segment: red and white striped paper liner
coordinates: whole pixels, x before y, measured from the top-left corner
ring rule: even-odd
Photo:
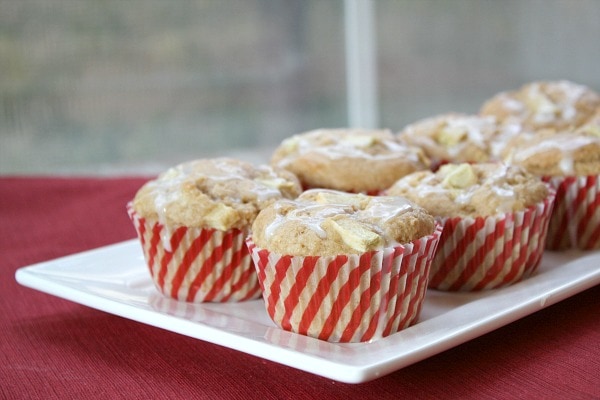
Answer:
[[[549,227],[546,249],[551,250],[564,250],[573,248],[584,250],[600,249],[600,179],[596,176],[585,176],[581,177],[550,177],[544,179],[557,190],[556,200]]]
[[[146,262],[155,285],[160,292],[169,297],[177,300],[191,302],[231,302],[260,298],[260,286],[245,243],[247,232],[236,229],[221,231],[213,229],[192,228],[183,226],[169,229],[159,222],[146,220],[138,215],[129,204],[127,208],[140,240]]]
[[[282,329],[332,342],[364,342],[387,336],[413,324],[418,319],[426,289],[430,266],[438,243],[442,228],[439,224],[434,233],[411,243],[359,255],[317,256],[300,256],[280,255],[256,247],[250,237],[247,241],[259,278],[268,315]]]
[[[430,288],[446,291],[475,291],[499,288],[519,281],[531,275],[539,265],[543,252],[555,195],[553,190],[544,201],[521,212],[507,213],[502,216],[467,218],[446,218],[438,250],[432,264],[429,282]]]

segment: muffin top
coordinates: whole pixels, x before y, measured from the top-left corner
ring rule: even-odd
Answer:
[[[509,212],[520,211],[541,201],[548,196],[548,188],[540,179],[528,173],[522,168],[498,163],[470,164],[447,164],[443,166],[435,173],[427,171],[413,173],[401,179],[392,186],[386,193],[395,196],[404,196],[424,208],[433,215],[439,217],[471,217],[500,215]]]
[[[506,163],[517,165],[538,176],[584,176],[600,174],[600,121],[592,121],[573,131],[559,132],[552,130],[545,130],[534,134],[517,137],[508,143],[503,155]]]
[[[480,111],[484,115],[494,115],[502,122],[514,122],[522,124],[525,128],[535,130],[547,128],[561,130],[580,126],[593,115],[600,106],[600,95],[586,86],[563,80],[564,81],[543,81],[529,83],[516,90],[499,93],[484,103]]]
[[[576,133],[581,133],[590,136],[596,136],[600,137],[600,106],[596,111],[585,123],[575,130]]]
[[[343,254],[359,254],[392,246],[401,243],[407,243],[433,233],[435,228],[434,218],[423,209],[402,197],[386,196],[370,196],[323,189],[310,189],[294,200],[279,200],[260,212],[252,227],[252,239],[259,248],[265,248],[278,254],[300,256],[327,256]]]
[[[407,126],[398,134],[399,138],[409,144],[422,148],[430,159],[437,162],[486,162],[495,159],[496,152],[493,145],[495,141],[503,142],[507,138],[518,134],[521,128],[520,124],[499,124],[494,116],[469,115],[456,113],[448,113],[420,120]]]
[[[301,194],[301,187],[295,176],[287,171],[277,171],[269,166],[256,166],[240,161],[227,158],[217,158],[190,161],[171,168],[147,183],[138,191],[133,201],[133,208],[142,217],[160,222],[164,225],[171,226],[175,225],[202,228],[212,228],[220,230],[249,228],[259,211],[276,200],[282,198],[293,198]]]
[[[429,161],[421,150],[399,142],[389,130],[378,130],[322,129],[295,135],[283,141],[273,154],[271,162],[274,166],[288,170],[296,174],[306,188],[325,188],[351,192],[363,192],[372,193],[386,188],[399,178],[414,171],[429,168]]]

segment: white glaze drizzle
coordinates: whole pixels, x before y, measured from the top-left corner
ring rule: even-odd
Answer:
[[[373,197],[351,194],[325,189],[312,189],[305,192],[304,196],[310,193],[321,192],[337,194],[345,196],[356,196],[369,197],[370,200],[364,209],[358,209],[348,203],[321,203],[315,200],[303,198],[292,200],[283,200],[275,204],[275,219],[265,227],[265,239],[270,240],[277,231],[287,222],[294,221],[306,227],[316,233],[319,238],[326,239],[328,235],[321,225],[328,219],[343,215],[368,226],[374,231],[383,236],[385,243],[391,243],[395,240],[386,236],[384,230],[380,228],[390,220],[398,217],[402,214],[413,210],[413,204],[405,198],[389,196]],[[292,205],[293,209],[288,211],[284,216],[281,212],[285,205]]]
[[[284,141],[281,145],[293,147],[293,151],[279,161],[278,165],[284,168],[297,158],[309,153],[319,154],[329,159],[352,158],[365,158],[375,160],[397,159],[399,157],[406,158],[414,162],[419,162],[418,155],[410,148],[396,141],[389,131],[335,130],[326,130],[322,129],[296,135]],[[372,153],[368,151],[369,145],[362,145],[360,140],[352,140],[358,138],[372,139],[375,145],[383,147],[379,151]],[[389,138],[385,137],[389,133]]]
[[[596,143],[600,144],[600,140],[596,137],[575,135],[557,135],[529,146],[521,150],[517,150],[513,155],[513,158],[517,163],[522,162],[533,156],[546,151],[558,151],[561,155],[561,159],[559,162],[559,167],[562,173],[566,175],[572,175],[575,173],[574,168],[574,152],[579,149],[585,146]]]
[[[537,104],[542,103],[543,107],[539,108],[534,108],[529,110],[535,122],[544,124],[559,120],[572,121],[577,115],[577,103],[586,92],[587,88],[585,86],[566,81],[558,81],[554,82],[537,82],[529,84],[525,94],[528,100],[533,101]],[[556,98],[551,98],[547,93],[554,91],[561,94]],[[543,87],[544,84],[548,86]]]
[[[402,179],[396,183],[396,187],[409,191],[415,191],[420,198],[426,198],[434,194],[441,195],[450,199],[459,204],[464,205],[470,204],[474,195],[482,190],[493,192],[499,204],[497,212],[500,213],[511,211],[515,202],[515,192],[513,187],[505,181],[509,166],[504,164],[493,164],[497,165],[497,169],[484,178],[470,186],[465,188],[458,188],[447,186],[443,183],[444,177],[439,170],[437,174],[430,173],[418,181],[418,189],[411,185],[410,180]]]
[[[247,187],[248,193],[255,194],[259,202],[281,197],[281,191],[260,181],[263,180],[286,181],[277,175],[269,166],[256,167],[255,173],[247,171],[234,160],[224,159],[213,159],[206,166],[206,171],[196,168],[197,163],[193,161],[180,164],[169,169],[148,183],[154,200],[154,208],[157,214],[158,222],[164,227],[161,231],[161,240],[165,250],[171,251],[170,240],[172,233],[167,222],[167,211],[170,205],[182,200],[181,188],[185,185],[193,185],[200,180],[206,182],[205,186],[209,188],[232,181],[236,181]],[[242,199],[229,196],[227,200],[241,203]]]
[[[285,216],[277,212],[282,209],[278,203],[275,207],[276,209],[276,217],[265,229],[265,238],[270,239],[281,226],[288,221],[295,221],[305,226],[314,232],[323,240],[327,237],[325,230],[320,226],[326,219],[342,214],[348,214],[353,212],[352,207],[341,204],[323,204],[312,202],[293,201],[294,210],[289,211]]]
[[[365,217],[377,222],[375,224],[385,224],[390,220],[399,217],[400,215],[413,210],[413,203],[402,197],[381,197],[376,200],[372,200],[366,208],[358,212],[357,214],[360,219]]]

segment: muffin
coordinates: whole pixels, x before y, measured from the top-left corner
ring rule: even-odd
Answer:
[[[517,135],[521,130],[521,126],[517,124],[499,124],[494,116],[469,115],[456,113],[449,113],[423,119],[407,126],[398,135],[399,139],[413,146],[421,148],[432,163],[434,171],[440,165],[447,163],[459,163],[463,162],[476,163],[488,162],[496,160],[499,152],[493,144],[504,142],[507,138]]]
[[[374,194],[388,187],[399,178],[411,172],[429,168],[429,161],[420,149],[398,142],[392,133],[386,130],[321,129],[296,135],[283,141],[273,154],[271,164],[276,167],[286,169],[296,174],[305,188],[324,188],[350,192]]]
[[[509,144],[504,155],[507,163],[523,167],[531,173],[541,177],[556,189],[556,202],[550,224],[546,248],[550,250],[564,250],[573,248],[588,250],[600,248],[600,185],[598,176],[600,175],[600,121],[592,118],[588,123],[574,130],[559,132],[548,130],[529,136],[516,138]]]
[[[479,112],[483,115],[493,115],[502,123],[515,122],[523,125],[525,129],[536,131],[542,129],[564,130],[578,127],[585,123],[600,107],[600,95],[586,86],[563,80],[561,81],[542,81],[529,83],[516,90],[499,93],[484,103]]]
[[[305,192],[295,200],[279,200],[260,212],[254,223],[248,244],[259,278],[268,315],[282,329],[332,342],[364,342],[390,335],[416,322],[425,294],[430,265],[439,239],[441,228],[425,210],[400,197],[379,197],[322,189],[313,189]]]
[[[217,158],[191,161],[171,168],[139,189],[134,198],[128,205],[128,211],[138,234],[151,275],[158,290],[168,297],[187,302],[222,302],[247,300],[260,297],[260,287],[244,241],[258,212],[280,198],[295,198],[302,190],[294,175],[286,171],[276,171],[268,166],[256,166],[233,159]]]
[[[429,287],[446,291],[473,291],[503,287],[522,280],[534,272],[542,257],[549,219],[555,194],[538,178],[515,166],[509,166],[498,163],[472,164],[445,164],[436,172],[418,172],[400,179],[385,193],[395,196],[403,196],[421,206],[437,218],[444,226],[438,251],[432,264]]]

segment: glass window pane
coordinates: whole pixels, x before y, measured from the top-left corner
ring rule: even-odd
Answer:
[[[596,0],[565,1],[561,0],[496,1],[458,0],[445,1],[429,0],[379,0],[377,4],[378,57],[381,122],[383,126],[398,129],[418,119],[449,111],[476,113],[482,102],[499,91],[513,89],[529,81],[547,79],[568,79],[600,90],[600,74],[598,74],[600,33],[600,3]]]
[[[155,168],[193,158],[240,152],[245,156],[258,157],[260,153],[247,152],[248,148],[272,146],[291,134],[321,126],[340,126],[346,123],[343,33],[343,3],[316,1],[289,2],[274,0],[205,1],[119,0],[96,1],[46,0],[0,0],[0,168],[0,172],[97,171],[131,168]]]

